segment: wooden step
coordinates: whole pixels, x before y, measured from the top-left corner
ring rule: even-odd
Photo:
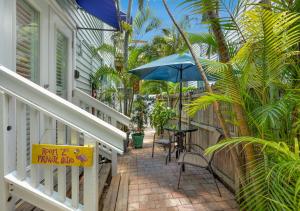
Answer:
[[[129,182],[129,178],[128,174],[123,174],[122,177],[119,173],[119,175],[115,176],[112,178],[110,186],[106,196],[104,200],[103,211],[125,211],[127,210],[128,196]]]
[[[99,201],[103,193],[105,185],[106,185],[107,181],[111,171],[111,163],[105,163],[104,165],[103,163],[99,171],[99,186],[98,184],[99,190]]]
[[[103,211],[113,211],[115,210],[116,202],[118,194],[119,187],[121,176],[122,175],[117,175],[112,178],[110,186],[106,196],[105,201],[104,199]]]
[[[123,211],[127,210],[128,199],[129,183],[129,175],[127,174],[123,174],[121,177],[120,185],[118,195],[116,206],[116,211]]]

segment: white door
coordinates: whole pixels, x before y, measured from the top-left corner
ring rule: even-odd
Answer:
[[[52,74],[52,79],[53,79],[52,83],[56,89],[51,90],[59,96],[65,99],[70,101],[72,96],[72,79],[73,81],[72,74],[73,64],[72,43],[73,35],[72,31],[62,20],[58,15],[53,12],[52,14],[53,20],[52,34],[53,42],[52,57],[54,61],[52,64],[52,71],[54,68],[54,74]],[[62,142],[67,143],[68,137],[68,131],[66,126],[56,121],[56,141],[61,140],[65,140]]]
[[[73,67],[72,60],[72,44],[73,34],[71,29],[56,15],[54,15],[54,31],[53,29],[54,37],[54,46],[55,50],[54,51],[55,57],[54,55],[55,64],[54,69],[55,67],[55,85],[56,89],[55,90],[56,94],[65,99],[70,100],[71,96],[72,79],[72,71]]]

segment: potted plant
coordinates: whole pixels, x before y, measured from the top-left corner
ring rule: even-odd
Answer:
[[[163,134],[164,130],[164,126],[173,118],[176,116],[176,112],[172,109],[166,106],[167,105],[163,102],[157,101],[155,104],[153,109],[150,115],[150,122],[151,126],[155,128],[157,134]]]
[[[144,131],[146,121],[147,111],[147,105],[142,96],[137,96],[136,99],[133,104],[133,110],[131,118],[131,121],[133,125],[132,130],[132,136],[133,144],[135,148],[141,148],[143,147]]]

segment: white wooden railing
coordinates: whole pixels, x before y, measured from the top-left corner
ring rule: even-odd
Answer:
[[[116,128],[120,128],[120,126],[125,126],[129,128],[130,121],[129,117],[114,109],[108,106],[102,102],[94,98],[82,91],[76,88],[75,88],[72,93],[73,99],[73,103],[85,110],[101,119]],[[100,144],[99,146],[101,154],[104,156],[110,160],[111,160],[112,164],[112,175],[116,175],[117,171],[117,159],[116,155],[112,155],[111,151],[107,149],[105,145]],[[127,139],[124,143],[124,146],[128,144],[129,134],[127,134]]]
[[[22,199],[44,210],[81,210],[94,211],[98,210],[98,159],[99,150],[98,145],[101,144],[111,151],[113,156],[123,152],[123,141],[126,137],[125,133],[65,100],[45,89],[24,78],[12,71],[0,65],[0,178],[0,210],[13,210],[14,208],[16,199]],[[67,197],[66,193],[67,185],[66,174],[67,168],[63,166],[59,167],[54,166],[30,165],[30,150],[29,146],[36,143],[61,144],[67,144],[80,145],[81,140],[84,145],[94,145],[94,154],[93,167],[84,167],[84,179],[83,204],[79,203],[79,167],[71,167],[72,180],[71,197]],[[53,188],[57,180],[57,190]],[[30,129],[28,132],[28,125],[30,125]]]
[[[80,107],[84,108],[88,108],[90,113],[92,113],[92,108],[94,108],[94,114],[98,116],[99,113],[99,117],[103,120],[109,123],[115,127],[117,127],[118,122],[128,127],[130,123],[130,118],[114,109],[110,107],[98,100],[94,98],[82,91],[78,89],[74,89],[73,92],[73,101],[77,103]]]

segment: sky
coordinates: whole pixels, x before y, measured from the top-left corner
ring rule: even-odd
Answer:
[[[151,10],[155,16],[161,19],[163,28],[167,28],[172,27],[173,25],[170,18],[165,10],[162,0],[145,0],[145,2],[149,1],[149,6]],[[172,13],[175,17],[177,21],[179,21],[183,19],[188,13],[188,12],[183,10],[182,8],[178,7],[178,0],[167,0],[167,2],[170,8]],[[187,31],[192,32],[206,32],[208,27],[204,26],[206,25],[200,24],[201,19],[199,20],[200,19],[191,22],[191,28]],[[160,34],[160,31],[157,31],[149,33],[142,37],[142,40],[150,41],[155,35]],[[121,8],[122,11],[126,13],[127,12],[128,0],[120,0]],[[138,0],[133,0],[132,15],[133,19],[138,9]]]

